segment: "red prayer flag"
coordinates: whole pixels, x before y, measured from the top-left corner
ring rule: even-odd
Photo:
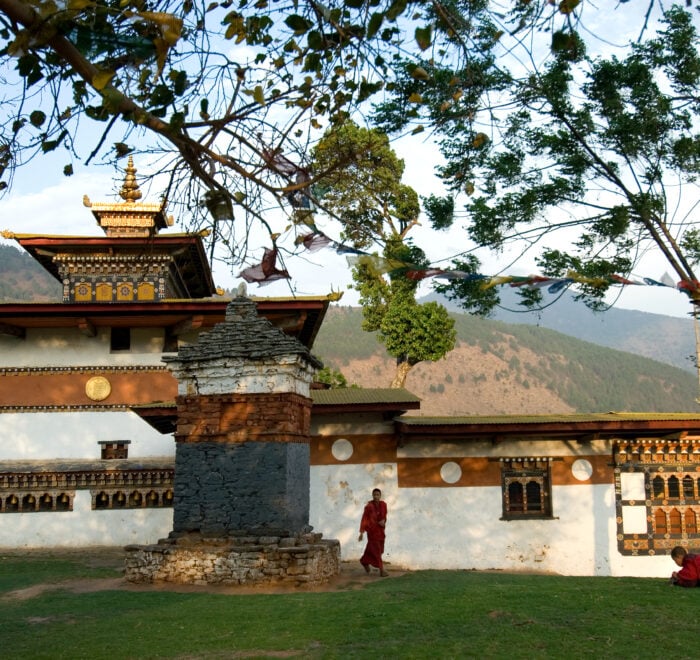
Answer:
[[[280,279],[289,279],[290,277],[286,270],[280,270],[276,268],[277,248],[270,249],[266,248],[261,263],[243,270],[237,275],[247,282],[251,283],[255,282],[262,286]]]

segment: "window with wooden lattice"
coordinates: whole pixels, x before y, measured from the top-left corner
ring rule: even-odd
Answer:
[[[700,516],[700,475],[679,472],[667,472],[667,468],[662,472],[650,472],[649,477],[651,488],[651,519],[653,536],[659,538],[681,538],[698,534],[698,516]]]
[[[675,545],[682,545],[696,553],[700,551],[700,438],[683,432],[664,438],[642,438],[618,441],[613,449],[618,549],[622,555],[641,555],[668,554]]]
[[[548,459],[542,458],[509,458],[501,459],[503,520],[511,520],[535,518],[552,518],[550,464]]]

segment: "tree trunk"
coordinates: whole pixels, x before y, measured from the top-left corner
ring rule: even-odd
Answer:
[[[391,388],[403,388],[408,374],[411,369],[413,365],[411,365],[408,361],[404,361],[397,364],[396,372],[393,380],[391,384]]]

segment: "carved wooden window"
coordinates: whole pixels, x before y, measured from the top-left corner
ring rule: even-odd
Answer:
[[[501,460],[503,519],[508,520],[535,518],[552,518],[550,465],[548,459],[540,458],[513,458]]]
[[[618,441],[614,447],[616,508],[618,548],[622,555],[639,555],[668,554],[675,545],[683,545],[696,554],[700,550],[700,531],[697,526],[700,515],[700,436],[691,436],[684,432],[675,437],[661,438],[642,438]]]
[[[651,470],[650,475],[651,487],[652,535],[657,538],[665,538],[680,539],[697,534],[697,519],[700,514],[700,499],[698,495],[698,484],[699,478],[694,475],[686,473],[669,471],[666,465],[659,471]]]

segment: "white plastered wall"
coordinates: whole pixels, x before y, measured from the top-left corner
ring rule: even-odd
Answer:
[[[362,510],[374,487],[381,488],[389,509],[386,533],[385,560],[391,564],[412,569],[460,569],[552,572],[567,575],[667,577],[673,569],[669,556],[622,556],[618,549],[614,484],[593,485],[586,477],[570,485],[554,485],[552,489],[553,519],[511,521],[502,520],[502,494],[500,486],[398,487],[396,463],[315,465],[311,471],[310,524],[326,537],[340,539],[343,560],[358,561],[365,545],[356,540]],[[504,441],[497,446],[500,456],[565,455],[576,456],[611,455],[608,443],[600,441],[585,443]],[[444,457],[446,464],[456,457],[495,457],[491,442],[441,443],[415,441],[398,448],[398,457],[414,459]],[[364,426],[317,425],[315,431],[332,435],[350,431],[370,433],[369,418]],[[349,434],[337,444],[341,451],[334,458],[346,461],[352,454],[353,435]]]
[[[2,532],[0,547],[10,548],[79,547],[100,545],[109,546],[121,546],[131,544],[146,544],[155,543],[172,531],[172,508],[159,509],[91,510],[91,493],[86,490],[77,490],[74,496],[73,511],[59,512],[8,513],[1,516]]]
[[[621,556],[617,548],[614,494],[613,485],[577,485],[553,487],[554,520],[501,521],[501,487],[397,488],[395,463],[373,465],[315,466],[311,471],[311,497],[310,524],[326,537],[340,539],[343,561],[357,561],[365,546],[357,540],[359,523],[364,505],[370,499],[372,487],[380,487],[388,507],[387,536],[384,559],[391,565],[413,569],[461,569],[551,572],[566,575],[667,577],[673,568],[669,557]]]
[[[73,412],[58,412],[6,413],[0,414],[0,461],[15,460],[99,459],[101,450],[100,441],[130,440],[128,455],[130,459],[135,458],[174,456],[175,448],[172,435],[163,435],[144,422],[139,416],[130,411],[101,412],[77,411]]]
[[[41,329],[28,329],[25,339],[20,340],[12,337],[0,336],[0,350],[3,368],[21,367],[27,368],[66,367],[89,366],[95,367],[106,366],[164,366],[162,360],[163,332],[162,328],[134,328],[131,332],[131,347],[129,351],[110,352],[110,329],[98,328],[95,337],[86,336],[74,328],[55,328],[48,331]]]

